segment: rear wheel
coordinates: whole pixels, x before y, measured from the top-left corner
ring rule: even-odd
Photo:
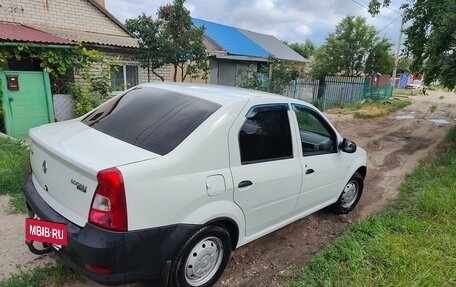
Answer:
[[[345,186],[337,202],[332,205],[332,208],[335,213],[344,214],[350,212],[358,203],[362,193],[363,189],[363,178],[357,171],[351,178]]]
[[[208,287],[213,285],[219,278],[222,274],[228,262],[231,251],[231,237],[227,230],[218,226],[206,226],[197,231],[184,245],[171,265],[170,278],[170,285],[178,287]]]

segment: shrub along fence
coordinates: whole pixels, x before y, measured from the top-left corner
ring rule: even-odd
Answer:
[[[384,87],[371,86],[371,77],[351,77],[325,76],[318,80],[308,79],[297,79],[285,90],[284,94],[285,96],[302,100],[312,103],[322,110],[344,105],[345,103],[356,102],[366,99],[380,100],[392,97],[392,87],[388,86]]]

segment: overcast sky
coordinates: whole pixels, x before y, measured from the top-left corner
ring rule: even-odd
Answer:
[[[362,5],[367,6],[369,0],[186,0],[185,5],[190,11],[192,17],[262,33],[273,35],[279,39],[290,42],[304,42],[307,38],[319,45],[323,43],[328,33],[333,32],[340,20],[347,15],[363,16],[367,18],[369,24],[375,26],[382,36],[389,38],[393,43],[397,42],[400,24],[400,14],[390,9],[383,9],[380,16],[371,17]],[[155,17],[159,7],[173,1],[171,0],[105,0],[107,9],[123,23],[128,18],[135,18],[143,12]],[[390,7],[398,12],[402,0],[393,0]]]

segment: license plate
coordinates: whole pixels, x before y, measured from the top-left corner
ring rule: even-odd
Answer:
[[[67,245],[68,232],[68,228],[66,224],[62,224],[29,218],[27,217],[25,227],[25,236],[27,240],[31,240],[41,242],[65,246]]]

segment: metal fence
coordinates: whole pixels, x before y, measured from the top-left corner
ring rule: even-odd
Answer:
[[[318,98],[320,106],[323,110],[344,105],[345,103],[361,101],[364,96],[364,90],[366,85],[367,79],[363,77],[346,77],[326,76],[320,84],[321,89]]]
[[[367,98],[369,99],[378,100],[388,98],[392,96],[392,87],[371,87],[371,77],[350,77],[326,76],[319,80],[305,79],[300,79],[293,81],[289,87],[288,86],[284,93],[285,96],[302,100],[312,103],[322,110],[342,106],[347,103],[360,101]]]
[[[284,95],[285,96],[302,100],[308,102],[313,102],[318,94],[319,84],[319,80],[309,79],[297,79],[292,82],[286,89]]]

